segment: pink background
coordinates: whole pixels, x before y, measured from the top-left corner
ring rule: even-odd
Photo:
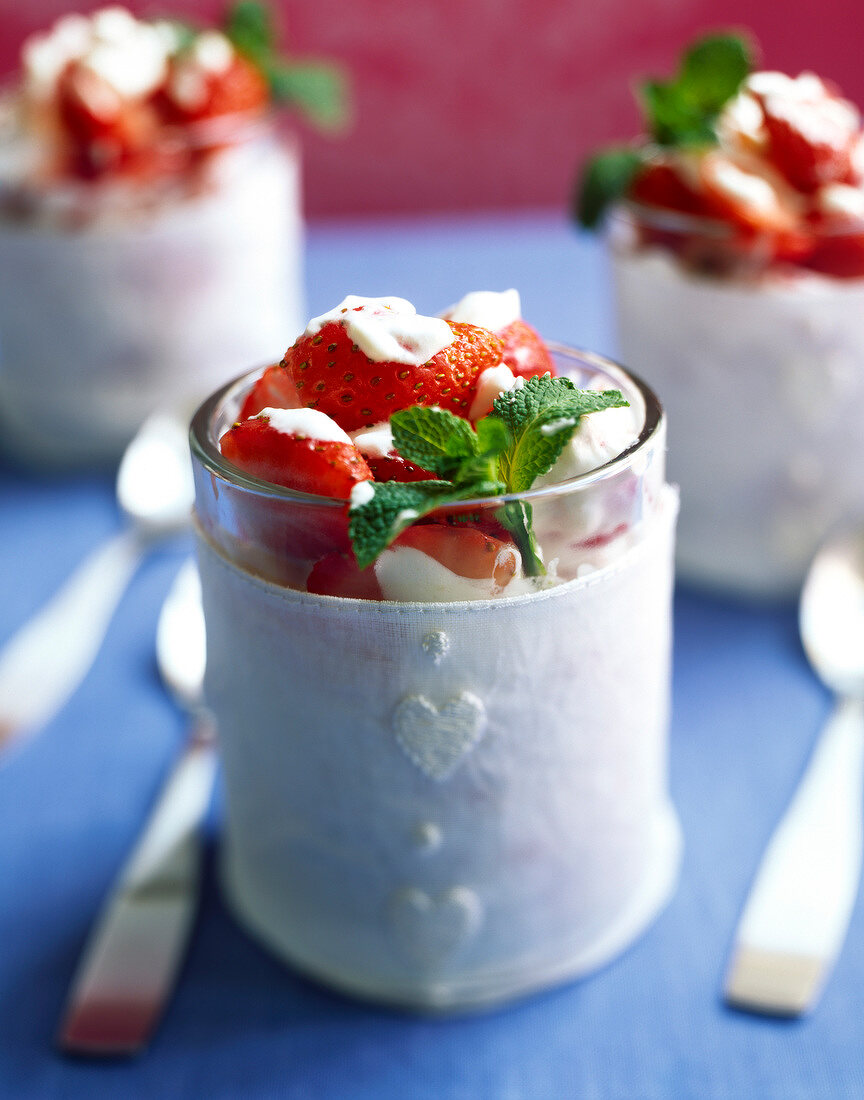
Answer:
[[[638,121],[629,88],[633,75],[670,73],[680,45],[705,28],[749,26],[761,44],[764,65],[794,73],[808,67],[837,82],[849,97],[864,105],[864,4],[857,0],[424,0],[277,0],[287,43],[296,53],[341,58],[352,77],[355,90],[355,124],[339,141],[307,133],[305,144],[306,211],[312,216],[565,206],[576,167],[588,150],[603,142],[632,136]],[[65,13],[104,5],[53,0],[0,0],[0,69],[12,70],[23,36]],[[223,6],[213,0],[165,0],[159,3],[130,1],[128,6],[138,13],[215,17]]]

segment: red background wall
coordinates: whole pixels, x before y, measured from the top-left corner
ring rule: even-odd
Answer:
[[[712,27],[748,26],[761,43],[763,64],[793,73],[807,67],[838,82],[849,97],[864,105],[864,4],[859,0],[553,0],[276,0],[287,42],[297,53],[342,59],[355,87],[355,121],[351,131],[338,141],[308,134],[305,143],[306,206],[310,216],[549,206],[564,207],[577,163],[596,144],[633,135],[638,121],[629,88],[633,75],[669,73],[681,44],[696,33]],[[60,15],[104,5],[53,0],[0,0],[0,71],[12,70],[21,39]],[[220,0],[127,0],[137,13],[214,17],[223,9]]]

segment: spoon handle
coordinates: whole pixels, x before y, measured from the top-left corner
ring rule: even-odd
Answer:
[[[116,536],[99,547],[87,557],[49,602],[12,637],[0,653],[0,750],[22,734],[47,723],[69,698],[86,675],[100,647],[115,609],[142,557],[142,544],[132,530]]]
[[[739,923],[732,962],[726,984],[726,999],[736,1006],[768,1014],[797,1015],[814,1005],[842,946],[860,880],[862,858],[864,754],[864,707],[858,700],[840,699],[822,732],[804,776],[793,799],[769,843]]]
[[[202,715],[193,726],[187,746],[174,766],[140,838],[118,878],[93,929],[73,981],[61,1029],[60,1044],[68,1051],[93,1055],[113,1056],[133,1054],[145,1045],[168,1004],[187,943],[198,900],[202,855],[201,825],[211,799],[217,756],[210,719]]]

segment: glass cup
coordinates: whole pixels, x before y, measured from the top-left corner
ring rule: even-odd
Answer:
[[[47,149],[28,135],[7,99],[0,112],[0,246],[0,437],[2,448],[27,463],[66,466],[114,461],[146,416],[156,408],[189,412],[215,387],[284,344],[302,325],[302,224],[298,144],[277,135],[272,118],[225,118],[166,132],[150,154],[158,168],[147,179],[94,181],[46,179],[40,159]]]
[[[208,641],[206,695],[219,727],[227,797],[221,879],[231,907],[241,923],[283,959],[311,976],[353,995],[421,1010],[456,1010],[499,1003],[586,973],[621,952],[662,909],[676,881],[680,843],[677,819],[667,794],[667,742],[673,533],[678,499],[664,478],[665,419],[653,392],[623,370],[589,353],[553,349],[558,369],[582,385],[620,388],[636,408],[641,426],[638,442],[603,466],[568,481],[515,496],[466,502],[431,516],[431,521],[490,529],[504,504],[530,511],[549,570],[544,586],[512,582],[499,597],[418,602],[359,600],[305,592],[305,578],[315,559],[346,544],[346,504],[269,485],[234,468],[219,455],[218,438],[232,423],[255,375],[220,390],[199,409],[191,428],[200,570]]]
[[[777,263],[772,239],[756,235],[742,241],[727,225],[634,204],[617,208],[609,220],[620,356],[660,387],[670,419],[670,476],[680,485],[682,504],[677,540],[678,573],[688,580],[751,597],[788,597],[797,591],[813,553],[831,525],[864,509],[864,440],[856,412],[864,403],[864,276],[853,277],[864,259],[864,226],[818,236],[798,262]]]

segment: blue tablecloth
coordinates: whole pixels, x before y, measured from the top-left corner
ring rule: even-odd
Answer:
[[[190,544],[181,539],[152,555],[134,579],[91,674],[63,712],[0,770],[0,1095],[12,1097],[272,1097],[364,1100],[549,1100],[668,1097],[818,1098],[864,1096],[864,914],[856,911],[840,964],[815,1015],[793,1023],[752,1017],[725,1008],[718,994],[734,924],[761,851],[797,780],[830,702],[807,668],[797,637],[795,607],[755,608],[684,590],[677,594],[671,784],[687,841],[680,887],[667,910],[634,948],[592,978],[493,1014],[458,1020],[412,1018],[354,1003],[317,988],[283,968],[234,925],[220,900],[210,860],[197,930],[175,999],[150,1050],[136,1061],[105,1064],[65,1059],[52,1046],[58,1017],[79,952],[101,899],[134,839],[183,736],[184,721],[159,686],[152,652],[158,606]],[[556,214],[313,225],[308,240],[309,313],[324,311],[348,292],[403,295],[433,313],[471,289],[519,287],[525,316],[550,337],[612,353],[606,266],[596,242],[578,235]],[[84,555],[121,526],[110,475],[38,478],[0,466],[0,644],[46,600]]]

